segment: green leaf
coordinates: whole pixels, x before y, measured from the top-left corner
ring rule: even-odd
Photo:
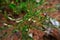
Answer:
[[[39,10],[35,12],[35,15],[38,15],[40,12],[40,10]]]
[[[18,32],[18,29],[14,29],[12,32],[14,33]]]
[[[16,8],[16,5],[15,4],[11,4],[8,6],[12,9]]]
[[[45,1],[46,0],[40,0],[39,4],[42,5]]]
[[[21,4],[20,2],[20,8],[25,8],[26,7],[26,3],[22,2]]]
[[[17,2],[19,2],[19,0],[14,0]]]
[[[22,31],[25,32],[26,30],[27,28],[28,30],[28,26],[26,25],[22,27]]]

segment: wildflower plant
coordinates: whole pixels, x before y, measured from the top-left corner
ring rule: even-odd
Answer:
[[[23,38],[23,40],[33,40],[31,37],[29,37],[29,29],[39,29],[39,30],[44,30],[43,28],[51,27],[51,26],[56,26],[57,25],[57,26],[60,25],[59,22],[56,21],[56,22],[54,20],[50,19],[50,17],[48,16],[48,14],[47,14],[48,12],[53,12],[57,10],[53,6],[52,8],[46,8],[44,6],[49,3],[46,2],[46,0],[12,0],[11,2],[10,0],[0,0],[0,2],[1,4],[0,5],[1,5],[0,10],[2,10],[2,12],[4,12],[4,14],[3,15],[5,16],[6,19],[14,19],[14,20],[11,20],[11,21],[15,21],[16,22],[16,20],[18,20],[18,23],[15,24],[15,25],[12,26],[15,26],[16,28],[15,28],[16,30],[21,30],[22,31],[22,38]],[[14,19],[14,16],[13,15],[18,15],[20,19],[18,20],[18,18],[17,19]],[[11,18],[8,16],[9,14],[13,16]],[[7,6],[8,10],[5,10]],[[20,15],[23,15],[22,17]],[[55,25],[55,23],[58,23]],[[12,12],[10,12],[12,10]],[[33,24],[34,24],[34,27]],[[5,4],[3,5],[3,4]],[[4,10],[4,11],[3,10]],[[24,15],[23,14],[24,14]],[[35,23],[35,24],[34,23]],[[52,27],[53,28],[53,27]],[[58,27],[59,28],[59,27]],[[42,29],[41,29],[42,28]],[[15,31],[15,30],[14,30]]]

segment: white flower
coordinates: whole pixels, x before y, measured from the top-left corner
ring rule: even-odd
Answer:
[[[31,18],[29,18],[28,21],[31,21]]]
[[[41,2],[39,1],[41,0],[36,0],[37,3]]]
[[[60,25],[60,24],[57,20],[50,18],[50,22],[55,26],[59,27]]]
[[[29,33],[29,36],[32,37],[33,37],[32,33]]]
[[[10,2],[13,4],[14,2],[15,1]]]
[[[35,20],[31,20],[35,23],[37,21]]]
[[[25,30],[28,31],[28,29]]]

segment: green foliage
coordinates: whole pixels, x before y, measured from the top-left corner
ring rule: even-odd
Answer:
[[[22,31],[25,32],[27,32],[25,31],[29,28],[28,25],[24,25],[22,28]]]
[[[40,0],[39,2],[36,2],[36,0],[15,0],[15,1],[13,1],[14,3],[12,3],[9,0],[4,0],[4,1],[3,0],[0,0],[0,2],[1,4],[5,4],[6,3],[7,5],[6,6],[4,5],[0,7],[0,10],[2,10],[3,8],[7,6],[8,7],[8,10],[10,8],[11,10],[13,10],[13,13],[12,12],[10,13],[13,16],[14,19],[14,17],[13,14],[15,14],[17,15],[20,16],[20,12],[23,15],[23,13],[21,11],[23,11],[26,12],[24,16],[22,16],[22,18],[20,17],[21,19],[19,19],[20,22],[19,23],[16,23],[16,29],[15,29],[12,31],[14,33],[17,32],[18,30],[21,30],[22,31],[22,38],[23,40],[34,40],[28,36],[28,31],[29,31],[30,25],[29,24],[26,24],[26,25],[24,24],[25,21],[30,22],[28,21],[29,18],[32,18],[32,21],[36,17],[38,18],[36,19],[37,22],[36,23],[38,22],[41,23],[43,26],[49,26],[50,27],[51,26],[51,23],[48,22],[48,23],[46,23],[46,20],[48,20],[49,21],[49,18],[47,16],[44,15],[42,16],[41,14],[44,14],[45,12],[52,12],[56,10],[55,8],[48,8],[48,9],[44,9],[44,7],[43,8],[40,8],[40,9],[38,8],[39,6],[43,6],[45,2],[45,0]],[[8,14],[7,11],[4,11],[4,16],[5,18],[8,19]],[[35,26],[33,27],[33,24],[31,28],[42,29],[37,26],[35,27]],[[4,28],[0,28],[0,30],[3,30]],[[16,22],[16,20],[14,20]],[[20,20],[22,20],[21,22]],[[60,7],[59,5],[58,5]],[[34,23],[32,22],[32,23]],[[20,1],[20,2],[19,2]],[[48,19],[47,18],[48,18]],[[37,21],[38,20],[38,21]]]
[[[12,9],[16,8],[16,5],[11,3],[11,4],[8,6]]]
[[[8,29],[8,27],[2,26],[1,28],[0,26],[0,31]]]
[[[27,6],[26,3],[22,2],[21,2],[19,6],[20,8],[25,10]]]
[[[19,0],[14,0],[17,2],[19,2]]]
[[[29,26],[25,25],[23,26],[21,32],[22,30],[22,38],[23,40],[27,40],[28,38],[28,32],[27,34],[28,30],[27,32],[28,27]]]
[[[45,1],[46,0],[40,0],[39,4],[42,5]]]
[[[14,33],[18,32],[18,29],[14,29],[12,32]]]

